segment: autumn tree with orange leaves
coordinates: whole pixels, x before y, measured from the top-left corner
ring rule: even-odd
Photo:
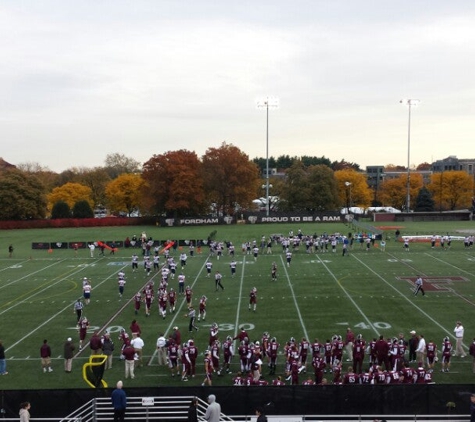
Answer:
[[[233,214],[238,207],[243,208],[247,208],[251,207],[252,201],[255,197],[255,193],[262,182],[257,165],[249,159],[249,156],[243,152],[236,146],[223,142],[219,148],[209,148],[202,158],[204,187],[209,202],[215,204],[216,209],[226,215]]]
[[[155,155],[144,164],[142,176],[146,183],[144,194],[147,209],[154,214],[165,214],[170,216],[181,217],[195,215],[200,215],[206,212],[206,207],[202,175],[202,164],[195,152],[184,150],[178,150],[159,155]]]
[[[380,185],[379,198],[383,205],[384,206],[390,206],[401,210],[405,208],[407,196],[407,174],[402,174],[398,177],[393,179],[387,179]],[[423,179],[421,174],[417,173],[411,173],[410,178],[410,192],[411,198],[416,198],[423,185]]]
[[[435,173],[431,175],[431,181],[428,186],[428,188],[432,194],[435,202],[435,207],[441,210],[452,210],[470,208],[474,189],[474,181],[472,176],[463,171],[446,171],[448,172]]]
[[[140,175],[136,174],[126,174],[124,173],[107,184],[105,190],[106,200],[111,211],[118,212],[126,212],[130,215],[133,211],[141,208],[142,200],[142,189],[144,182]]]
[[[354,206],[364,208],[370,207],[373,194],[367,183],[367,180],[364,174],[355,171],[350,169],[335,171],[334,174],[338,184],[338,189],[340,205],[341,207]]]

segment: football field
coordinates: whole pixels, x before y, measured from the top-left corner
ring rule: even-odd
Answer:
[[[165,318],[159,315],[157,301],[153,302],[150,316],[146,317],[143,303],[137,316],[134,312],[133,296],[152,280],[158,285],[162,275],[157,271],[147,276],[142,264],[141,249],[122,248],[112,255],[107,249],[102,257],[97,248],[91,258],[88,249],[80,249],[77,254],[70,250],[31,250],[31,241],[44,241],[93,239],[91,232],[80,229],[8,232],[8,242],[16,244],[14,256],[0,258],[0,337],[6,349],[8,375],[0,377],[0,389],[55,388],[84,388],[87,384],[82,380],[81,368],[91,354],[87,347],[79,352],[74,303],[82,294],[82,281],[85,276],[92,282],[91,303],[85,307],[85,314],[90,322],[89,337],[95,329],[102,334],[108,329],[115,344],[113,367],[105,372],[104,379],[111,385],[124,376],[124,362],[119,359],[121,345],[118,338],[121,328],[128,330],[133,318],[141,325],[144,342],[144,366],[137,369],[135,379],[127,381],[127,386],[200,385],[203,380],[203,352],[208,346],[209,330],[213,322],[218,323],[220,340],[236,336],[243,326],[253,342],[260,341],[266,331],[279,342],[281,352],[286,341],[293,337],[299,342],[304,336],[311,342],[317,337],[322,344],[336,334],[344,337],[348,327],[369,341],[376,337],[393,338],[401,333],[408,339],[412,330],[435,342],[440,350],[443,337],[448,336],[455,347],[454,326],[459,319],[465,327],[464,348],[466,354],[475,334],[475,249],[464,247],[463,241],[453,241],[449,249],[412,241],[408,252],[401,242],[395,242],[392,227],[383,252],[379,240],[370,249],[356,242],[346,256],[342,256],[342,245],[338,244],[335,252],[308,252],[303,244],[293,250],[289,267],[281,245],[273,242],[271,254],[264,248],[256,258],[242,251],[241,243],[278,233],[286,234],[301,227],[304,235],[339,232],[347,235],[351,228],[341,223],[324,225],[283,225],[217,228],[216,241],[232,241],[235,246],[236,275],[231,277],[230,258],[225,247],[222,257],[210,256],[206,246],[189,258],[183,272],[193,292],[193,303],[196,308],[202,294],[208,298],[206,320],[198,323],[199,331],[192,334],[200,352],[197,376],[185,383],[157,363],[155,347],[159,333],[170,335],[174,326],[179,326],[183,342],[189,339],[187,309],[183,296],[179,296],[175,313],[168,310]],[[453,357],[449,373],[440,373],[440,362],[436,364],[433,379],[436,383],[473,383],[472,357]],[[173,228],[149,234],[158,239],[174,238],[185,240],[207,238],[210,228]],[[77,347],[71,373],[65,373],[63,363],[63,343],[71,336]],[[45,338],[52,348],[52,373],[42,373],[39,350]],[[102,235],[117,239],[130,234],[131,228],[110,228],[110,232]],[[119,270],[126,274],[125,295],[119,299],[117,277]],[[425,295],[414,296],[414,283],[418,275],[424,279]],[[213,377],[213,385],[231,385],[233,374]],[[257,310],[249,309],[249,295],[254,286],[257,290]],[[178,263],[177,274],[181,272],[178,254],[189,251],[186,245],[170,252]],[[224,290],[215,291],[214,274],[221,271]],[[131,272],[131,256],[135,251],[139,257],[139,271]],[[284,375],[284,356],[278,362],[277,375]],[[271,266],[277,264],[277,281],[271,280]],[[239,360],[236,355],[231,368],[234,374],[239,370]],[[212,275],[207,278],[206,263],[212,261]],[[421,230],[415,227],[404,227],[404,234]],[[177,277],[168,285],[178,291]],[[470,233],[469,225],[460,223],[465,233]],[[265,368],[264,378],[272,380]],[[161,254],[160,265],[165,261]]]

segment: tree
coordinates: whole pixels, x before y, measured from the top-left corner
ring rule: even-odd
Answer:
[[[471,199],[473,195],[474,185],[474,181],[471,175],[463,171],[446,171],[448,172],[435,173],[431,175],[431,181],[428,186],[428,188],[432,194],[437,207],[441,210],[452,210],[471,207]]]
[[[227,214],[233,214],[237,207],[246,208],[250,207],[253,199],[255,199],[254,194],[261,182],[257,165],[251,161],[247,155],[234,145],[223,142],[220,148],[209,148],[202,158],[202,171],[205,191],[210,202],[215,204],[218,211]]]
[[[140,209],[142,197],[142,189],[145,183],[140,174],[123,174],[118,177],[107,184],[105,189],[106,199],[107,203],[112,211],[118,212],[122,211],[126,212],[130,215],[134,210]]]
[[[431,169],[432,167],[433,166],[429,163],[425,162],[421,163],[416,167],[416,170],[421,171],[426,171]]]
[[[71,216],[71,210],[68,204],[64,201],[60,200],[53,205],[51,212],[51,218],[54,219],[70,218]]]
[[[48,208],[51,209],[54,204],[59,201],[63,201],[67,203],[70,209],[74,206],[75,203],[85,199],[93,208],[93,201],[91,197],[92,192],[90,188],[84,185],[77,183],[73,183],[69,182],[59,187],[53,189],[51,193],[47,196],[49,205]]]
[[[166,214],[178,216],[186,216],[199,215],[203,213],[206,207],[202,175],[202,165],[198,157],[195,152],[184,150],[171,151],[161,155],[155,155],[144,164],[142,177],[147,183],[144,196],[144,202],[147,209],[152,210],[154,214]]]
[[[280,208],[287,211],[305,211],[312,212],[324,210],[331,210],[337,208],[338,204],[338,188],[334,174],[330,167],[324,164],[314,165],[306,167],[302,160],[295,160],[293,164],[286,174],[286,178],[283,184]]]
[[[140,162],[132,158],[127,157],[123,154],[117,153],[107,154],[105,161],[105,170],[108,174],[111,179],[115,179],[120,175],[126,173],[140,173]]]
[[[46,213],[46,209],[45,188],[37,177],[13,168],[0,172],[0,220],[10,220],[33,219],[44,218]]]
[[[339,207],[355,206],[363,208],[366,208],[370,206],[372,199],[372,191],[368,186],[366,177],[362,174],[352,169],[335,171],[335,177],[338,183],[339,203]]]
[[[93,202],[93,207],[95,208],[104,204],[106,199],[105,194],[105,188],[110,179],[109,175],[105,169],[100,167],[89,169],[82,169],[81,173],[77,177],[77,181],[82,184],[89,187],[91,190],[91,198]]]
[[[387,179],[381,184],[379,197],[384,206],[391,206],[402,210],[405,208],[407,196],[407,174],[402,174],[398,177],[393,179]],[[411,173],[410,180],[410,192],[411,198],[415,198],[423,185],[423,179],[421,174],[415,173]]]
[[[422,211],[429,212],[434,211],[434,209],[435,201],[433,200],[431,192],[424,186],[419,190],[419,191],[418,195],[415,202],[416,202],[414,209],[417,212],[424,212]]]
[[[73,207],[72,212],[74,218],[92,218],[94,217],[94,213],[88,201],[82,200],[77,202],[76,202]]]

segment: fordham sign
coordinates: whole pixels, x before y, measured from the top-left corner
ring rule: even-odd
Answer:
[[[325,213],[311,215],[303,214],[283,214],[267,216],[256,213],[257,214],[242,214],[236,217],[235,216],[215,217],[200,217],[178,218],[160,218],[160,225],[169,227],[178,226],[216,225],[245,224],[258,224],[281,223],[322,222],[343,222],[345,217],[337,212],[329,212]]]

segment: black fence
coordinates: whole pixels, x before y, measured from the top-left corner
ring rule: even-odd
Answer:
[[[475,390],[475,385],[433,385],[382,385],[366,386],[362,385],[350,386],[288,386],[276,387],[272,386],[260,387],[166,387],[144,388],[124,388],[128,396],[140,397],[159,396],[197,396],[204,399],[211,393],[216,395],[224,413],[234,415],[253,415],[255,407],[264,406],[268,415],[333,415],[360,414],[377,416],[394,414],[405,415],[427,415],[456,414],[465,415],[469,413],[470,403],[470,396]],[[95,397],[110,397],[111,389],[81,389],[77,390],[0,390],[1,407],[4,411],[3,417],[14,417],[18,415],[19,403],[26,401],[31,402],[34,417],[60,418],[69,414]]]

